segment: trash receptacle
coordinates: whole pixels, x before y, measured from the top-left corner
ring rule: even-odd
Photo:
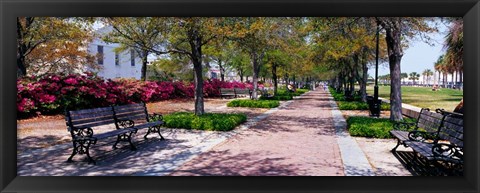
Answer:
[[[381,100],[375,100],[373,96],[367,96],[367,103],[369,107],[370,112],[370,116],[379,117],[380,115]]]

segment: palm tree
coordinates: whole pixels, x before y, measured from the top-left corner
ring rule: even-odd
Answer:
[[[463,82],[463,59],[462,61],[463,53],[463,20],[461,17],[452,19],[448,34],[445,38],[444,49],[446,49],[445,62],[447,65],[450,73],[452,73],[452,82],[456,83],[459,78],[459,82]],[[455,80],[453,78],[453,73],[457,74]]]
[[[415,80],[418,80],[420,76],[421,75],[416,72],[412,72],[408,75],[410,76],[409,79],[412,80],[413,80],[413,84],[415,85],[415,83],[416,85]]]
[[[433,74],[432,70],[428,69],[424,70],[422,74],[423,74],[425,80],[425,76],[426,78],[426,84],[428,85],[430,81],[430,76],[433,76]]]
[[[444,55],[441,55],[434,64],[434,69],[439,72],[438,80],[438,84],[440,84],[440,78],[443,73],[443,84],[445,88],[446,79],[445,81],[445,75],[446,71],[445,73],[444,62]]]
[[[426,76],[427,73],[425,69],[422,73],[423,84],[425,85],[426,81],[426,80],[427,74]]]

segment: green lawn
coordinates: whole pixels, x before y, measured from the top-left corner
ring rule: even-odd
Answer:
[[[463,91],[443,88],[438,91],[432,91],[432,87],[418,87],[402,86],[402,99],[403,103],[409,104],[414,106],[433,109],[442,108],[446,110],[453,111],[463,97]],[[390,99],[390,86],[379,86],[379,96],[383,98]],[[367,92],[369,95],[373,95],[373,86],[367,87]]]

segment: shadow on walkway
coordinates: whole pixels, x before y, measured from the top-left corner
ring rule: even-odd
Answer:
[[[463,176],[463,171],[454,170],[447,168],[443,165],[439,164],[432,165],[427,163],[424,159],[420,158],[414,160],[414,152],[408,151],[395,151],[397,152],[392,152],[392,153],[400,162],[413,176]]]

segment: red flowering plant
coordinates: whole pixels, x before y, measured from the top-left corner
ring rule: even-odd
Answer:
[[[153,97],[153,100],[157,101],[158,100],[165,100],[176,97],[175,96],[175,94],[174,94],[176,90],[174,84],[175,83],[169,82],[164,81],[162,82],[157,82],[158,88],[157,86],[156,92]]]
[[[148,102],[178,98],[194,98],[194,84],[190,82],[174,81],[176,82],[166,81],[159,82],[153,81],[143,81],[132,79],[127,79],[105,80],[92,74],[81,75],[77,74],[64,75],[58,74],[52,74],[41,77],[22,77],[17,80],[17,108],[20,117],[23,117],[38,114],[42,114],[63,113],[66,108],[70,110],[92,108],[140,102]],[[203,93],[205,97],[220,97],[219,88],[253,88],[252,84],[237,82],[226,82],[215,79],[204,81]]]

